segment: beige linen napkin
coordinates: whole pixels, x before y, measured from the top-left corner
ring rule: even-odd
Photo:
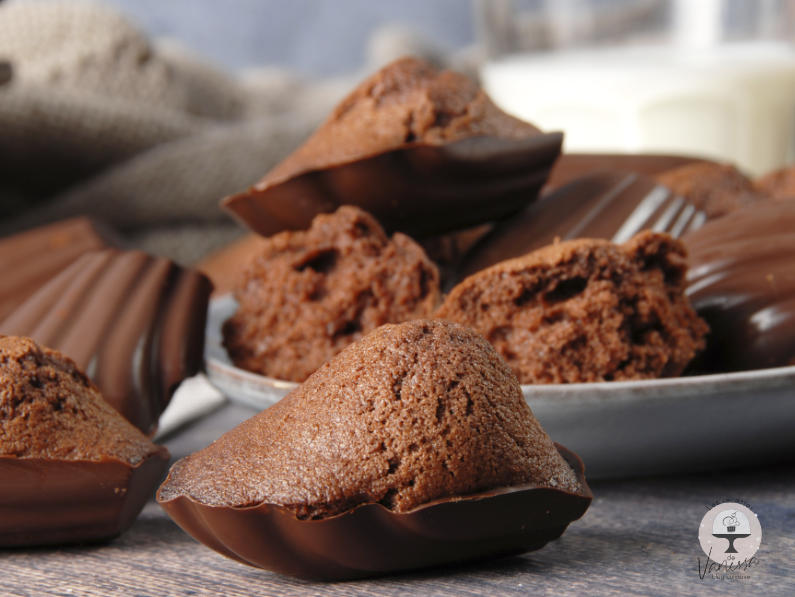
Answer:
[[[10,63],[10,72],[0,66],[0,81],[10,76],[0,89],[0,236],[75,214],[92,214],[118,229],[131,245],[190,264],[242,234],[242,230],[218,206],[219,199],[254,183],[304,139],[363,73],[329,80],[307,81],[268,65],[242,73],[225,73],[170,40],[152,41],[125,18],[107,6],[94,2],[53,0],[16,2],[12,0],[0,3],[0,62]],[[420,37],[393,26],[373,35],[363,70],[370,71],[400,55],[410,52],[441,60],[440,52]]]
[[[251,184],[305,138],[343,91],[327,83],[308,83],[282,71],[266,67],[242,76],[225,73],[192,55],[172,41],[152,42],[120,14],[101,4],[77,1],[9,2],[0,3],[0,60],[9,64],[11,69],[0,68],[0,80],[10,78],[0,88],[0,235],[79,213],[93,214],[120,230],[135,246],[191,263],[209,250],[224,244],[242,232],[218,207],[218,199]]]

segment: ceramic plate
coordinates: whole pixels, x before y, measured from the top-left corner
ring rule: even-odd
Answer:
[[[523,385],[522,389],[526,400],[552,439],[575,451],[585,462],[589,479],[626,477],[639,475],[714,470],[765,463],[795,454],[795,366],[743,372],[642,381],[554,385]],[[236,310],[236,304],[230,295],[211,300],[208,318],[205,354],[208,379],[231,399],[260,410],[276,402],[298,384],[265,377],[239,369],[232,364],[222,344],[221,325]]]
[[[258,410],[262,410],[278,401],[298,385],[294,382],[280,380],[249,372],[234,366],[223,345],[222,327],[224,322],[233,315],[237,308],[237,303],[231,295],[224,295],[210,301],[206,325],[205,356],[206,375],[211,383],[233,401],[247,405]]]

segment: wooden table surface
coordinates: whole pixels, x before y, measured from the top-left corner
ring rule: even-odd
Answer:
[[[456,596],[493,595],[795,595],[795,464],[769,468],[682,476],[592,483],[595,500],[583,518],[571,525],[563,537],[538,552],[492,561],[347,583],[310,583],[251,568],[222,557],[184,534],[155,503],[148,504],[130,531],[106,545],[0,551],[0,595],[126,595],[137,596],[186,595],[272,596],[291,595],[445,595]],[[699,577],[699,558],[705,563],[697,538],[699,522],[714,502],[740,500],[749,504],[759,517],[764,535],[756,566],[748,571],[751,579],[741,582]],[[167,443],[176,458],[209,443],[224,430],[252,413],[239,407],[229,406],[171,438]]]

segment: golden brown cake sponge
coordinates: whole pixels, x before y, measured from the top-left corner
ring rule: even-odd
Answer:
[[[233,361],[240,367],[280,379],[302,381],[317,368],[349,344],[380,325],[431,316],[440,299],[438,270],[425,254],[422,248],[407,236],[397,232],[390,238],[372,216],[353,206],[342,206],[335,213],[316,216],[309,230],[279,233],[263,242],[234,294],[240,307],[224,326],[225,345]]]
[[[155,445],[140,431],[127,421],[103,399],[95,385],[77,368],[73,361],[60,353],[37,345],[33,340],[24,337],[6,336],[0,338],[0,455],[22,458],[93,461],[117,460],[134,465],[153,455],[167,459],[166,449]]]
[[[686,252],[683,244],[668,235],[646,231],[637,235],[622,245],[595,239],[581,239],[549,245],[522,257],[502,262],[472,275],[454,287],[438,310],[435,316],[469,326],[487,338],[510,365],[523,384],[589,382],[677,376],[703,346],[707,326],[695,313],[684,294],[684,278],[686,271]]]
[[[519,139],[541,133],[536,127],[513,117],[500,110],[476,83],[463,74],[452,71],[439,71],[427,62],[413,57],[405,57],[389,64],[362,82],[337,106],[328,118],[306,142],[271,171],[258,184],[266,185],[289,178],[304,171],[342,163],[404,146],[410,143],[440,144],[480,135]]]

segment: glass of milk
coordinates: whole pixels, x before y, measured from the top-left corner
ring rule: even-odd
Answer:
[[[522,3],[518,0],[483,0],[477,4],[481,39],[490,54],[480,73],[484,87],[498,106],[547,130],[562,130],[565,134],[564,148],[568,152],[638,152],[683,154],[730,162],[754,176],[787,164],[795,158],[795,50],[790,40],[795,28],[795,1],[767,0],[551,0]]]

